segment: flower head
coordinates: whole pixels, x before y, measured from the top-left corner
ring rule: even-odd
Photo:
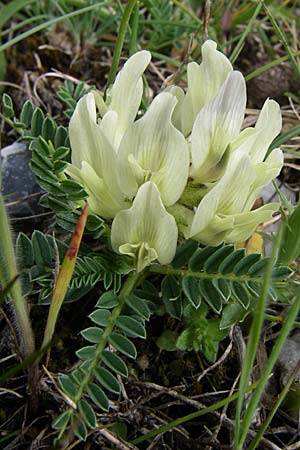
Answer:
[[[187,181],[189,168],[189,152],[187,143],[184,137],[174,126],[171,122],[171,116],[176,104],[176,98],[169,93],[161,93],[154,99],[145,115],[129,127],[121,142],[118,157],[118,169],[120,184],[124,193],[130,198],[135,195],[140,185],[148,181],[154,182],[157,186],[160,192],[164,204],[168,206],[174,204],[180,197],[185,187]]]
[[[159,191],[155,184],[149,181],[140,187],[130,209],[120,211],[116,216],[112,224],[111,235],[111,241],[113,250],[121,254],[125,254],[131,256],[138,271],[142,270],[153,261],[157,260],[162,264],[167,264],[171,262],[175,254],[178,234],[176,223],[174,217],[166,211],[161,199]]]

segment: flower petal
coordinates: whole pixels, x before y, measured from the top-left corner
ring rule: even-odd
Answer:
[[[89,199],[92,211],[99,214],[105,218],[112,218],[120,210],[129,205],[124,200],[124,196],[118,185],[117,178],[117,173],[116,154],[108,140],[96,121],[96,107],[93,93],[89,93],[80,99],[76,107],[70,122],[69,130],[70,140],[72,151],[72,169],[70,164],[66,171],[70,176],[76,179],[80,177],[83,184],[87,189],[93,199]]]
[[[151,52],[143,50],[136,53],[129,58],[117,76],[115,81],[108,94],[108,109],[115,111],[118,115],[118,122],[117,133],[118,139],[116,143],[118,146],[123,135],[128,127],[134,120],[138,111],[142,97],[143,91],[143,86],[142,75],[151,60]]]
[[[72,164],[80,169],[81,161],[85,160],[91,164],[92,162],[92,154],[97,152],[98,145],[94,138],[93,127],[96,123],[96,108],[93,93],[89,93],[81,98],[77,104],[69,124],[69,135],[72,152]]]
[[[251,186],[255,179],[255,171],[251,163],[249,156],[241,152],[236,152],[232,157],[225,173],[221,179],[217,183],[204,197],[197,208],[190,232],[190,237],[196,236],[200,233],[210,228],[212,223],[218,215],[223,217],[242,212],[244,209],[245,203],[248,197]]]
[[[202,58],[202,63],[199,65],[193,62],[188,65],[188,90],[191,94],[194,118],[202,107],[214,97],[218,90],[226,80],[229,74],[233,70],[231,64],[227,57],[222,53],[216,50],[218,45],[212,40],[208,40],[201,46]]]
[[[258,226],[260,224],[270,220],[274,212],[278,210],[280,204],[276,203],[269,203],[259,208],[254,210],[241,213],[234,216],[234,226],[232,231],[226,235],[226,243],[237,243],[242,242],[249,238]]]
[[[139,185],[149,180],[153,181],[157,186],[161,194],[164,204],[168,206],[174,204],[180,197],[185,187],[188,178],[189,160],[189,153],[187,144],[185,138],[174,126],[171,122],[171,118],[176,102],[176,98],[169,93],[164,92],[160,94],[154,99],[145,115],[140,119],[131,125],[122,140],[118,154],[118,170],[121,188],[126,195],[130,198],[134,196],[138,189]]]
[[[282,126],[282,121],[280,107],[276,101],[267,99],[264,104],[254,128],[245,128],[233,143],[233,151],[237,150],[241,150],[249,154],[253,163],[257,164],[263,161],[270,145],[275,138],[280,133]]]
[[[147,182],[140,187],[131,208],[119,212],[113,220],[111,232],[111,243],[114,251],[134,257],[136,267],[141,270],[152,261],[156,259],[162,264],[167,264],[171,262],[175,254],[177,242],[178,232],[174,217],[166,211],[160,197],[160,194],[155,184],[151,182]]]
[[[192,147],[192,162],[191,175],[196,182],[203,183],[218,180],[226,168],[230,143],[238,136],[243,121],[246,103],[246,91],[245,80],[240,72],[235,71],[230,73],[226,81],[215,97],[207,104],[203,107],[197,116],[193,128],[191,137]]]
[[[199,65],[195,62],[188,63],[187,70],[188,89],[185,97],[179,101],[174,113],[176,120],[174,123],[185,136],[189,135],[192,129],[194,121],[201,108],[213,98],[228,76],[233,69],[231,63],[225,55],[216,50],[218,44],[208,39],[202,46],[202,63]]]

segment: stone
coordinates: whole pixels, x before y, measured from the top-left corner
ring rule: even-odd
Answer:
[[[31,154],[26,144],[16,142],[2,149],[1,149],[2,183],[2,193],[4,196],[9,216],[19,218],[24,217],[33,216],[43,211],[38,202],[41,193],[41,189],[36,182],[34,175],[31,170],[29,165]]]

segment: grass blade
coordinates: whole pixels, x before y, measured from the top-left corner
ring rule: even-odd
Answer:
[[[105,2],[100,2],[80,9],[69,13],[59,17],[57,17],[41,24],[40,24],[13,38],[0,46],[0,52],[8,48],[30,36],[55,24],[70,18],[87,12],[95,9],[98,7],[108,6],[111,5],[112,1],[103,1]]]
[[[115,79],[120,59],[121,53],[123,46],[125,38],[126,32],[130,17],[137,0],[129,0],[126,5],[122,18],[115,47],[113,58],[110,70],[108,76],[107,84],[106,89],[112,84]]]
[[[241,372],[239,387],[239,395],[236,407],[236,411],[235,434],[234,438],[235,442],[235,449],[240,450],[242,447],[240,443],[247,433],[250,423],[248,422],[243,422],[242,436],[240,438],[240,420],[242,412],[242,408],[248,384],[250,379],[253,366],[258,346],[264,319],[265,309],[268,293],[268,289],[271,278],[272,271],[281,240],[282,232],[282,227],[278,233],[275,240],[271,256],[267,267],[261,292],[256,309],[253,314],[253,318],[243,364]],[[249,410],[248,406],[246,415]]]

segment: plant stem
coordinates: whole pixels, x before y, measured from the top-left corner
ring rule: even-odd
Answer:
[[[247,387],[249,382],[258,346],[265,315],[265,309],[268,293],[268,289],[271,278],[272,271],[280,244],[282,235],[282,227],[281,227],[276,237],[270,259],[267,268],[257,306],[253,314],[253,318],[243,364],[240,378],[239,389],[239,395],[236,408],[235,438],[235,449],[239,450],[243,448],[243,443],[248,431],[252,417],[249,416],[250,409],[249,405],[242,425],[240,424],[242,408]],[[265,375],[266,371],[264,371],[263,377],[265,380]],[[251,409],[253,415],[255,410]]]
[[[265,421],[257,433],[247,450],[255,450],[260,441],[271,422],[276,412],[280,406],[291,387],[294,380],[300,368],[300,361],[299,359],[287,382],[277,399],[276,402],[272,408]]]
[[[9,283],[13,278],[15,281],[11,287],[9,296],[12,300],[11,302],[14,312],[17,326],[21,340],[21,348],[24,358],[27,358],[35,352],[35,348],[34,337],[30,321],[28,310],[23,298],[20,280],[17,277],[17,269],[11,232],[3,198],[0,192],[0,246],[1,250],[0,271],[0,281],[3,287]]]
[[[106,89],[110,87],[114,80],[117,72],[121,54],[125,38],[127,28],[130,17],[137,0],[129,0],[126,5],[122,18],[115,47],[115,49],[111,66],[108,76],[107,84]]]
[[[95,353],[95,357],[91,363],[83,380],[79,388],[76,396],[74,400],[77,403],[80,399],[84,391],[86,386],[89,382],[93,372],[97,364],[101,354],[106,347],[108,338],[112,332],[115,325],[115,321],[121,313],[125,303],[125,297],[129,295],[132,291],[136,285],[143,274],[142,272],[138,273],[133,271],[129,276],[125,282],[120,292],[119,297],[119,304],[114,309],[109,320],[109,325],[105,329],[102,336],[101,340],[97,345]]]
[[[175,269],[171,266],[153,265],[148,267],[148,271],[155,273],[157,273],[169,275],[173,275],[179,277],[183,277],[187,276],[192,277],[198,279],[209,279],[213,280],[218,278],[218,273],[196,272],[192,271],[188,269]],[[219,274],[219,277],[228,281],[245,282],[249,280],[256,282],[262,281],[262,277],[251,277],[248,275],[243,275],[239,276],[234,274]]]
[[[93,376],[93,372],[99,361],[101,354],[107,345],[108,339],[114,328],[116,319],[118,318],[121,313],[125,303],[125,297],[129,295],[140,281],[144,278],[144,272],[132,272],[128,277],[123,286],[120,292],[119,297],[119,304],[114,308],[110,317],[108,326],[104,330],[102,335],[101,340],[96,346],[94,359],[90,362],[89,366],[73,400],[77,404],[81,398],[84,392],[87,385],[90,381]],[[58,438],[61,439],[65,431],[67,424],[66,422],[65,427],[61,430]],[[70,408],[71,414],[73,414],[77,411],[74,408]]]
[[[199,417],[215,411],[237,399],[238,395],[238,391],[236,393],[208,407],[204,408],[200,410],[174,420],[165,425],[158,428],[149,432],[144,435],[137,438],[132,441],[131,444],[135,445],[140,443],[146,440],[151,439],[159,434],[170,430],[177,427],[181,424]],[[251,391],[256,387],[257,383],[253,383],[247,390],[247,393]]]
[[[278,337],[275,343],[270,356],[265,366],[257,387],[254,392],[245,414],[241,427],[239,442],[236,449],[242,449],[245,440],[249,429],[251,424],[252,419],[262,394],[268,381],[268,379],[276,362],[287,337],[292,329],[294,321],[296,318],[299,311],[300,305],[300,295],[298,295],[289,311],[289,312],[281,329]]]

